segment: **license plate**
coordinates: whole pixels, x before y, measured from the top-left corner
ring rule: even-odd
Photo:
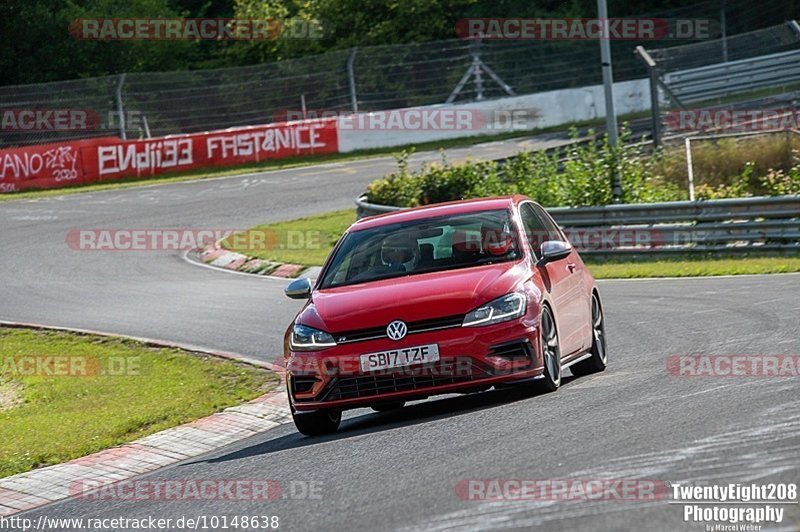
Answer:
[[[365,372],[413,365],[418,364],[438,361],[440,359],[438,347],[438,344],[430,344],[426,345],[410,347],[361,355],[360,360],[361,370]]]

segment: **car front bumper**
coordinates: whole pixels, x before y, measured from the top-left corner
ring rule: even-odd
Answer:
[[[317,352],[289,352],[286,360],[288,389],[292,406],[296,411],[312,411],[322,409],[350,409],[382,403],[420,399],[433,395],[483,389],[500,384],[539,377],[543,372],[538,323],[523,318],[484,327],[456,327],[407,335],[403,340],[393,341],[385,338],[340,345]],[[429,344],[437,344],[440,357],[440,361],[377,371],[362,371],[360,367],[360,355]]]

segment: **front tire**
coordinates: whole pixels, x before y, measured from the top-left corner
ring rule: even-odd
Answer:
[[[605,332],[604,327],[604,317],[597,294],[593,293],[592,298],[592,332],[593,336],[590,357],[570,367],[573,375],[578,376],[604,371],[607,366],[607,349]]]
[[[533,382],[533,390],[544,392],[551,392],[555,391],[560,387],[561,381],[561,354],[557,330],[551,310],[547,306],[543,306],[542,315],[540,321],[540,343],[542,352],[544,367],[543,378]]]
[[[301,433],[308,436],[318,436],[336,432],[340,424],[342,415],[341,411],[331,410],[321,410],[316,412],[302,413],[292,411],[292,416],[297,429]]]

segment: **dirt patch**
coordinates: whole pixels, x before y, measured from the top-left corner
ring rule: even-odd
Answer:
[[[21,395],[22,388],[20,384],[10,381],[0,380],[0,412],[9,410],[19,405],[22,401],[22,393]]]

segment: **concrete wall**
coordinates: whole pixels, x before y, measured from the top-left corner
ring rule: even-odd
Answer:
[[[461,137],[506,132],[512,129],[528,130],[562,125],[605,117],[605,106],[603,85],[594,85],[585,87],[557,90],[521,96],[461,104],[446,104],[372,113],[362,119],[362,125],[346,117],[338,118],[339,151],[343,152],[457,138]],[[616,113],[620,115],[650,110],[650,103],[648,78],[614,83]],[[392,114],[400,114],[400,123],[410,113],[431,114],[436,111],[448,113],[465,111],[470,123],[463,127],[438,127],[434,129],[422,127],[391,127]],[[375,123],[388,125],[375,127]]]

